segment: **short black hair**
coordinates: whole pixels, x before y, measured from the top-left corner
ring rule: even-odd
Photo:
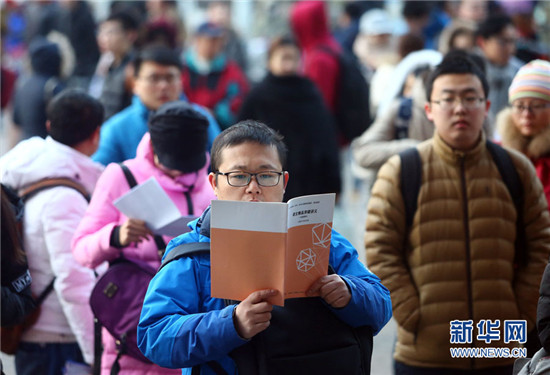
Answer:
[[[110,14],[104,22],[110,21],[119,22],[124,30],[125,31],[137,31],[139,28],[139,23],[137,19],[130,13],[123,10],[120,10]]]
[[[433,6],[430,2],[426,1],[405,1],[402,10],[402,14],[404,18],[414,19],[418,19],[429,16],[431,12]]]
[[[286,35],[278,37],[272,40],[268,49],[267,57],[268,61],[270,60],[273,55],[273,54],[278,48],[283,47],[291,46],[292,47],[296,47],[299,51],[299,47],[297,43],[293,37]]]
[[[481,82],[486,99],[489,93],[489,85],[486,77],[482,69],[479,65],[479,62],[476,62],[470,53],[462,50],[453,50],[445,55],[442,62],[433,70],[428,79],[426,86],[426,92],[427,100],[430,101],[434,81],[440,76],[450,74],[471,74],[476,76]]]
[[[509,25],[514,25],[512,19],[506,15],[501,14],[488,17],[487,19],[480,24],[476,32],[476,36],[480,37],[484,39],[488,39],[494,36],[502,33],[505,28]]]
[[[221,153],[224,149],[230,147],[239,145],[248,142],[269,146],[275,146],[277,150],[282,167],[286,169],[287,148],[280,134],[263,123],[253,120],[244,120],[226,129],[215,138],[211,150],[211,170],[216,173],[222,161]]]
[[[52,99],[47,108],[47,118],[50,122],[50,126],[49,135],[55,140],[69,146],[73,146],[89,138],[102,123],[104,118],[104,109],[102,104],[96,99],[79,89],[67,89],[58,94]]]
[[[138,53],[133,62],[134,68],[134,76],[137,77],[139,73],[141,67],[144,62],[153,62],[165,66],[175,66],[181,71],[182,67],[182,63],[179,56],[177,52],[167,47],[163,46],[151,46],[145,48]]]

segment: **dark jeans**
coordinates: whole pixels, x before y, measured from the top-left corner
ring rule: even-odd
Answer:
[[[428,368],[408,366],[400,362],[394,361],[394,371],[395,375],[512,375],[513,371],[513,365],[507,366],[495,367],[483,369],[471,370],[448,369],[444,368]]]
[[[42,344],[21,342],[15,355],[15,365],[17,375],[61,375],[66,362],[70,360],[77,362],[84,362],[79,346],[75,343],[63,344],[54,343]]]

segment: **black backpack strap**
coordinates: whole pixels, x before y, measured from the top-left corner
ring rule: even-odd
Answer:
[[[122,163],[118,163],[122,170],[126,179],[130,189],[138,185],[136,180],[134,176],[128,167]],[[159,255],[162,259],[163,254],[166,247],[166,244],[161,235],[154,235],[154,240],[158,249],[159,253]]]
[[[194,253],[210,253],[210,242],[195,242],[193,243],[185,243],[177,246],[169,252],[163,260],[158,270],[160,271],[164,266],[174,260],[176,260]]]
[[[37,306],[41,304],[47,297],[50,294],[54,287],[54,283],[56,278],[54,277],[46,287],[35,300],[35,302]]]
[[[403,151],[399,154],[401,162],[401,173],[400,175],[401,191],[404,202],[407,232],[411,228],[414,216],[417,209],[417,202],[421,184],[422,176],[422,164],[418,150],[414,147]]]
[[[522,266],[527,263],[527,255],[525,250],[526,242],[526,236],[523,217],[524,197],[523,187],[517,171],[510,156],[506,150],[500,146],[488,140],[486,140],[486,146],[491,155],[508,190],[512,198],[516,211],[517,216],[516,225],[515,254],[515,263]]]

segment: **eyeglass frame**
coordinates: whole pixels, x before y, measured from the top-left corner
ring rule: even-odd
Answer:
[[[511,104],[510,107],[514,113],[521,115],[526,110],[533,115],[541,112],[545,109],[550,108],[550,103],[541,103],[543,104],[531,105],[526,105],[528,106],[523,105]]]
[[[454,97],[452,101],[449,99],[434,100],[430,100],[430,103],[438,104],[442,110],[450,110],[455,109],[458,101],[465,108],[470,110],[477,109],[481,108],[480,103],[486,102],[487,98],[483,97],[463,97],[457,96],[459,97]],[[469,104],[465,103],[465,100],[470,100],[474,100]]]
[[[276,186],[280,183],[280,179],[282,175],[284,175],[285,171],[272,171],[268,170],[270,171],[265,171],[254,173],[239,171],[223,172],[217,171],[213,173],[216,175],[221,175],[225,176],[228,184],[233,187],[245,187],[249,185],[252,180],[252,177],[254,177],[258,185],[264,187],[272,187]],[[272,185],[263,185],[256,176],[264,173],[273,173],[279,175],[276,183]],[[243,185],[234,185],[229,182],[229,178],[231,174],[237,174],[235,173],[248,175],[248,181]]]

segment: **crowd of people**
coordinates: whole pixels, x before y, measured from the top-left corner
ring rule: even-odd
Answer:
[[[515,358],[453,357],[453,328],[460,323],[471,330],[461,346],[475,348],[527,349],[527,356],[550,354],[548,327],[550,281],[550,47],[533,15],[549,4],[532,0],[483,1],[403,1],[399,18],[381,1],[353,1],[337,3],[341,12],[334,26],[329,4],[321,1],[294,1],[286,9],[287,33],[269,38],[262,80],[251,80],[247,41],[232,26],[231,1],[204,1],[204,19],[190,29],[175,0],[111,1],[107,17],[97,20],[88,1],[3,2],[2,7],[2,113],[8,149],[0,158],[0,181],[2,185],[2,329],[16,326],[32,315],[14,348],[16,375],[72,373],[75,367],[87,374],[303,374],[312,373],[369,374],[372,339],[392,317],[398,326],[392,365],[395,375],[464,374],[513,374]],[[342,172],[352,164],[356,188],[368,191],[364,236],[365,265],[348,239],[332,229],[328,274],[313,281],[306,295],[281,309],[270,302],[278,290],[255,290],[240,302],[211,297],[210,255],[199,251],[171,259],[181,246],[198,243],[210,247],[211,200],[282,202],[304,195],[334,193],[339,205],[346,182]],[[158,270],[147,288],[135,334],[141,357],[129,354],[114,333],[96,325],[89,299],[98,278],[121,258]],[[179,236],[156,233],[144,219],[124,215],[115,202],[152,178],[183,216],[193,218]],[[355,124],[362,134],[352,138],[342,119],[345,75],[352,64],[368,94],[363,107],[369,116]],[[323,317],[305,328],[333,335],[327,338],[290,331],[307,314]],[[506,322],[526,325],[522,339],[504,336]],[[297,355],[273,355],[273,347],[285,347]],[[29,64],[11,64],[24,58]]]

